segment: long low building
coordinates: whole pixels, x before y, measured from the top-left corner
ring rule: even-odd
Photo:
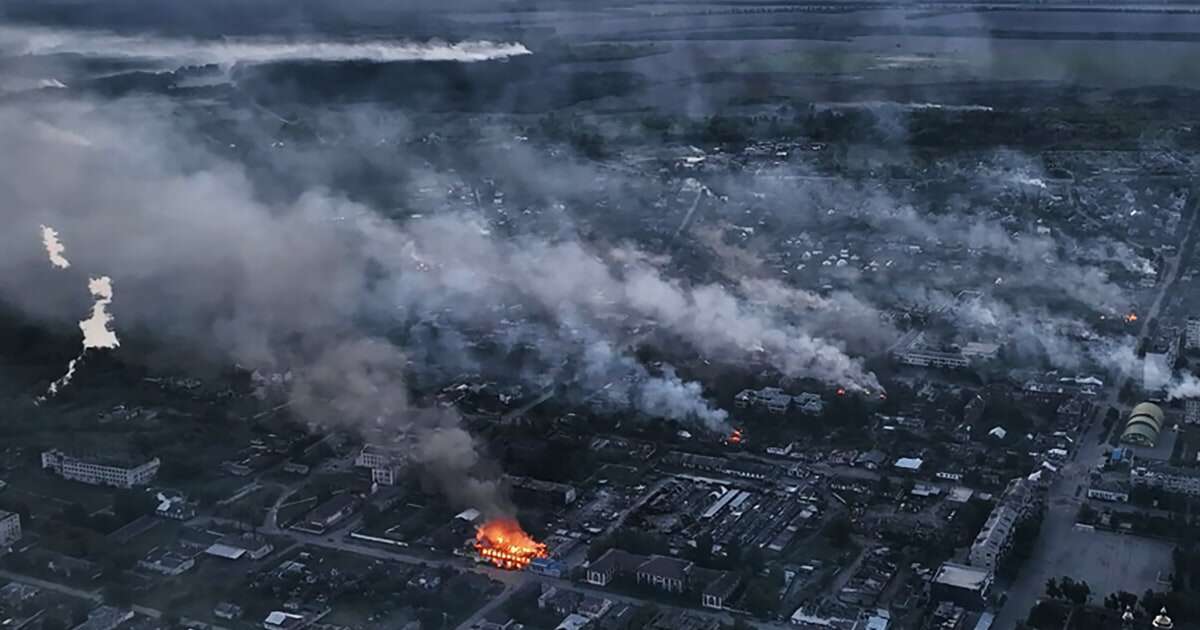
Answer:
[[[1153,465],[1134,467],[1130,472],[1130,482],[1133,487],[1156,488],[1171,493],[1192,496],[1200,496],[1200,470],[1163,465]]]
[[[74,457],[55,449],[41,454],[42,468],[50,470],[67,479],[95,485],[103,485],[129,488],[145,485],[154,479],[161,462],[157,457],[141,464],[128,462],[104,461]]]
[[[978,533],[969,553],[969,561],[971,565],[991,571],[995,570],[1010,548],[1013,536],[1018,525],[1027,514],[1035,499],[1030,482],[1023,478],[1019,478],[1010,482],[996,507],[992,511]]]

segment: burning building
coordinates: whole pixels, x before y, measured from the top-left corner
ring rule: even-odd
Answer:
[[[476,532],[475,548],[480,558],[500,568],[514,570],[524,570],[534,559],[547,558],[549,554],[545,544],[536,542],[521,527],[515,519],[494,519],[479,527]]]

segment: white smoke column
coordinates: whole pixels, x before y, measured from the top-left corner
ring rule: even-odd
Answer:
[[[1190,373],[1175,379],[1168,388],[1167,396],[1169,400],[1200,398],[1200,379]]]
[[[112,303],[113,293],[111,279],[106,276],[89,279],[89,290],[95,300],[92,309],[90,317],[80,322],[79,326],[83,333],[83,349],[117,348],[120,344],[116,334],[109,327],[113,317],[108,313],[107,308]]]
[[[106,276],[89,278],[88,288],[94,300],[90,316],[78,323],[83,334],[82,347],[79,355],[70,361],[63,376],[50,384],[46,395],[38,398],[36,402],[41,402],[56,395],[70,383],[88,349],[111,349],[119,346],[119,339],[110,327],[112,317],[108,310],[113,298],[112,280]],[[43,242],[52,265],[60,269],[66,269],[71,265],[65,257],[65,247],[59,239],[57,231],[42,224],[41,229]]]
[[[289,61],[363,61],[386,62],[425,61],[475,62],[502,59],[532,54],[523,44],[511,42],[468,41],[453,43],[435,40],[423,42],[376,40],[345,41],[323,40],[285,40],[224,38],[219,40],[126,36],[103,32],[36,28],[0,28],[0,48],[13,48],[18,54],[42,55],[67,53],[96,56],[168,59],[183,63],[198,64],[212,63],[227,66],[239,63],[269,63]]]
[[[51,264],[60,269],[65,269],[70,267],[70,263],[65,257],[65,248],[60,241],[56,230],[45,225],[41,225],[42,240]]]
[[[729,432],[728,413],[721,409],[712,407],[703,397],[703,387],[695,381],[684,382],[673,369],[668,367],[661,378],[652,378],[640,384],[637,395],[636,405],[639,410],[650,415],[681,421],[699,421],[708,429],[723,433]]]

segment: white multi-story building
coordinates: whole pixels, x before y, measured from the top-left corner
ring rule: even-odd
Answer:
[[[773,414],[785,414],[793,401],[793,397],[777,387],[765,387],[758,390],[746,389],[735,395],[735,407],[744,408],[752,406],[763,407]]]
[[[969,562],[972,566],[994,571],[1011,546],[1012,539],[1017,526],[1028,513],[1035,500],[1034,491],[1027,479],[1019,478],[1009,484],[999,503],[990,514],[971,547],[969,555]]]
[[[1192,317],[1187,319],[1185,330],[1185,348],[1192,349],[1200,348],[1200,317]]]
[[[355,461],[356,466],[370,469],[373,483],[386,486],[392,486],[398,483],[400,473],[403,469],[406,458],[403,452],[398,448],[366,444],[360,452]]]
[[[994,570],[999,561],[1008,550],[1018,517],[1017,512],[1005,505],[1000,505],[993,510],[971,546],[969,557],[969,561],[972,566],[990,570]]]
[[[1130,483],[1136,487],[1158,488],[1171,493],[1193,496],[1200,496],[1200,471],[1196,470],[1165,465],[1153,465],[1155,466],[1135,467],[1130,472]]]
[[[895,360],[903,364],[921,367],[931,367],[949,369],[963,369],[970,366],[972,360],[959,351],[948,351],[938,350],[927,347],[925,336],[923,332],[914,330],[907,333],[896,343],[891,352]]]
[[[1200,399],[1187,399],[1184,404],[1185,411],[1184,418],[1185,424],[1200,424]]]
[[[94,485],[104,485],[129,488],[148,484],[155,476],[160,465],[160,460],[155,458],[141,464],[130,466],[89,461],[68,455],[58,450],[51,450],[42,453],[42,467],[53,471],[64,478]]]
[[[0,511],[0,553],[20,539],[22,535],[21,524],[19,515],[15,513]]]
[[[354,462],[357,467],[373,468],[379,468],[403,461],[404,455],[400,449],[391,447],[382,446],[371,444],[365,444]]]
[[[1118,484],[1100,484],[1089,487],[1087,493],[1088,499],[1093,499],[1110,502],[1126,503],[1129,499],[1128,491],[1126,487]]]

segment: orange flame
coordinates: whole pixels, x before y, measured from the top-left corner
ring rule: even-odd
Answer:
[[[846,393],[846,389],[842,387],[838,387],[835,393],[839,396],[844,396]]]
[[[1131,312],[1126,315],[1124,319],[1128,323],[1136,322],[1139,319],[1136,313]]]
[[[727,442],[731,445],[737,445],[741,443],[743,439],[742,429],[734,429],[731,435],[727,438]]]
[[[549,557],[546,544],[535,542],[521,527],[515,519],[502,518],[489,521],[477,529],[474,547],[481,558],[500,568],[514,570],[525,569],[533,559]]]

